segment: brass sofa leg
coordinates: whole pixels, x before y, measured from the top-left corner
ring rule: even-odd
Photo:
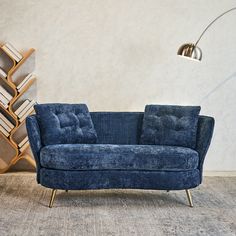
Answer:
[[[189,204],[190,207],[193,207],[193,203],[191,194],[190,190],[186,189],[188,190],[185,190],[186,192]]]
[[[49,208],[52,208],[55,197],[56,193],[56,191],[58,190],[54,189],[53,188],[50,201],[49,206]]]

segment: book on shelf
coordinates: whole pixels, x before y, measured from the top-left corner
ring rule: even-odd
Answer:
[[[18,114],[18,118],[22,118],[27,111],[32,107],[33,107],[36,102],[33,100],[31,101],[30,101],[22,111]]]
[[[11,57],[17,62],[19,62],[21,59],[16,56],[9,48],[4,45],[3,47],[2,45],[2,49]]]
[[[28,141],[28,136],[26,136],[18,145],[19,149],[20,148]]]
[[[0,99],[0,103],[6,110],[8,108],[8,104],[3,103]]]
[[[36,76],[32,74],[28,74],[30,75],[27,75],[17,87],[17,89],[20,93],[21,92],[26,84],[31,80],[35,78],[36,78]]]
[[[28,99],[26,100],[18,107],[14,113],[18,116],[20,113],[21,112],[25,109],[25,108],[30,102],[30,100]]]
[[[12,130],[14,127],[14,125],[7,119],[9,118],[6,118],[0,111],[0,119],[2,119]]]
[[[10,132],[12,129],[4,122],[5,121],[0,118],[0,124],[6,131],[10,133]]]
[[[22,59],[23,57],[18,50],[9,43],[4,44],[19,58]]]
[[[21,153],[25,151],[29,146],[29,141],[26,141],[20,149],[20,151]]]
[[[13,97],[4,87],[0,85],[0,93],[2,94],[10,101]]]
[[[34,106],[33,106],[28,110],[27,111],[19,120],[20,122],[24,121],[26,117],[34,111]]]
[[[0,99],[2,102],[3,103],[7,105],[9,104],[9,100],[2,94],[1,93],[0,91]]]
[[[2,46],[2,49],[17,62],[19,62],[23,57],[10,43],[6,43],[6,44]]]
[[[0,76],[1,78],[6,79],[7,78],[7,74],[1,67],[0,70]]]
[[[9,135],[9,134],[0,124],[0,130],[7,138]]]

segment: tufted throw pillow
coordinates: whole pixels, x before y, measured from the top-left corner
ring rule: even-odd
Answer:
[[[87,106],[84,104],[59,104],[39,104],[34,107],[36,112],[37,118],[39,122],[42,141],[43,145],[62,144],[85,143],[96,143],[97,135],[92,122]]]
[[[181,146],[184,147],[195,148],[196,142],[197,126],[200,109],[200,106],[182,106],[160,105],[147,105],[145,108],[142,131],[140,142],[140,144],[159,145]]]

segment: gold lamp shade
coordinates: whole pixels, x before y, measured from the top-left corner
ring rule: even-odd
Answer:
[[[179,49],[177,53],[177,55],[181,56],[186,57],[189,59],[200,61],[201,61],[202,57],[202,53],[201,49],[193,44],[189,43],[185,44],[183,44]]]
[[[212,21],[210,22],[201,34],[199,38],[198,39],[195,44],[191,43],[187,43],[182,45],[179,49],[177,53],[177,55],[182,56],[186,58],[191,59],[197,61],[201,61],[202,57],[202,52],[200,48],[198,47],[197,46],[202,37],[207,31],[211,26],[213,24],[220,18],[226,14],[232,11],[236,10],[236,7],[234,7],[224,12],[218,16]]]

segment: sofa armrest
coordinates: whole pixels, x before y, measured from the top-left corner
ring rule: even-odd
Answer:
[[[202,176],[202,172],[204,160],[210,144],[212,137],[215,123],[214,118],[205,116],[201,116],[199,117],[197,135],[196,146],[195,150],[198,152],[199,156],[199,164],[198,168],[200,171]]]
[[[32,116],[28,116],[26,120],[26,127],[28,135],[29,141],[31,148],[33,154],[36,162],[37,170],[37,180],[39,183],[39,178],[40,160],[40,151],[42,147],[41,137],[40,134],[40,129],[37,120],[36,115],[30,115]]]

